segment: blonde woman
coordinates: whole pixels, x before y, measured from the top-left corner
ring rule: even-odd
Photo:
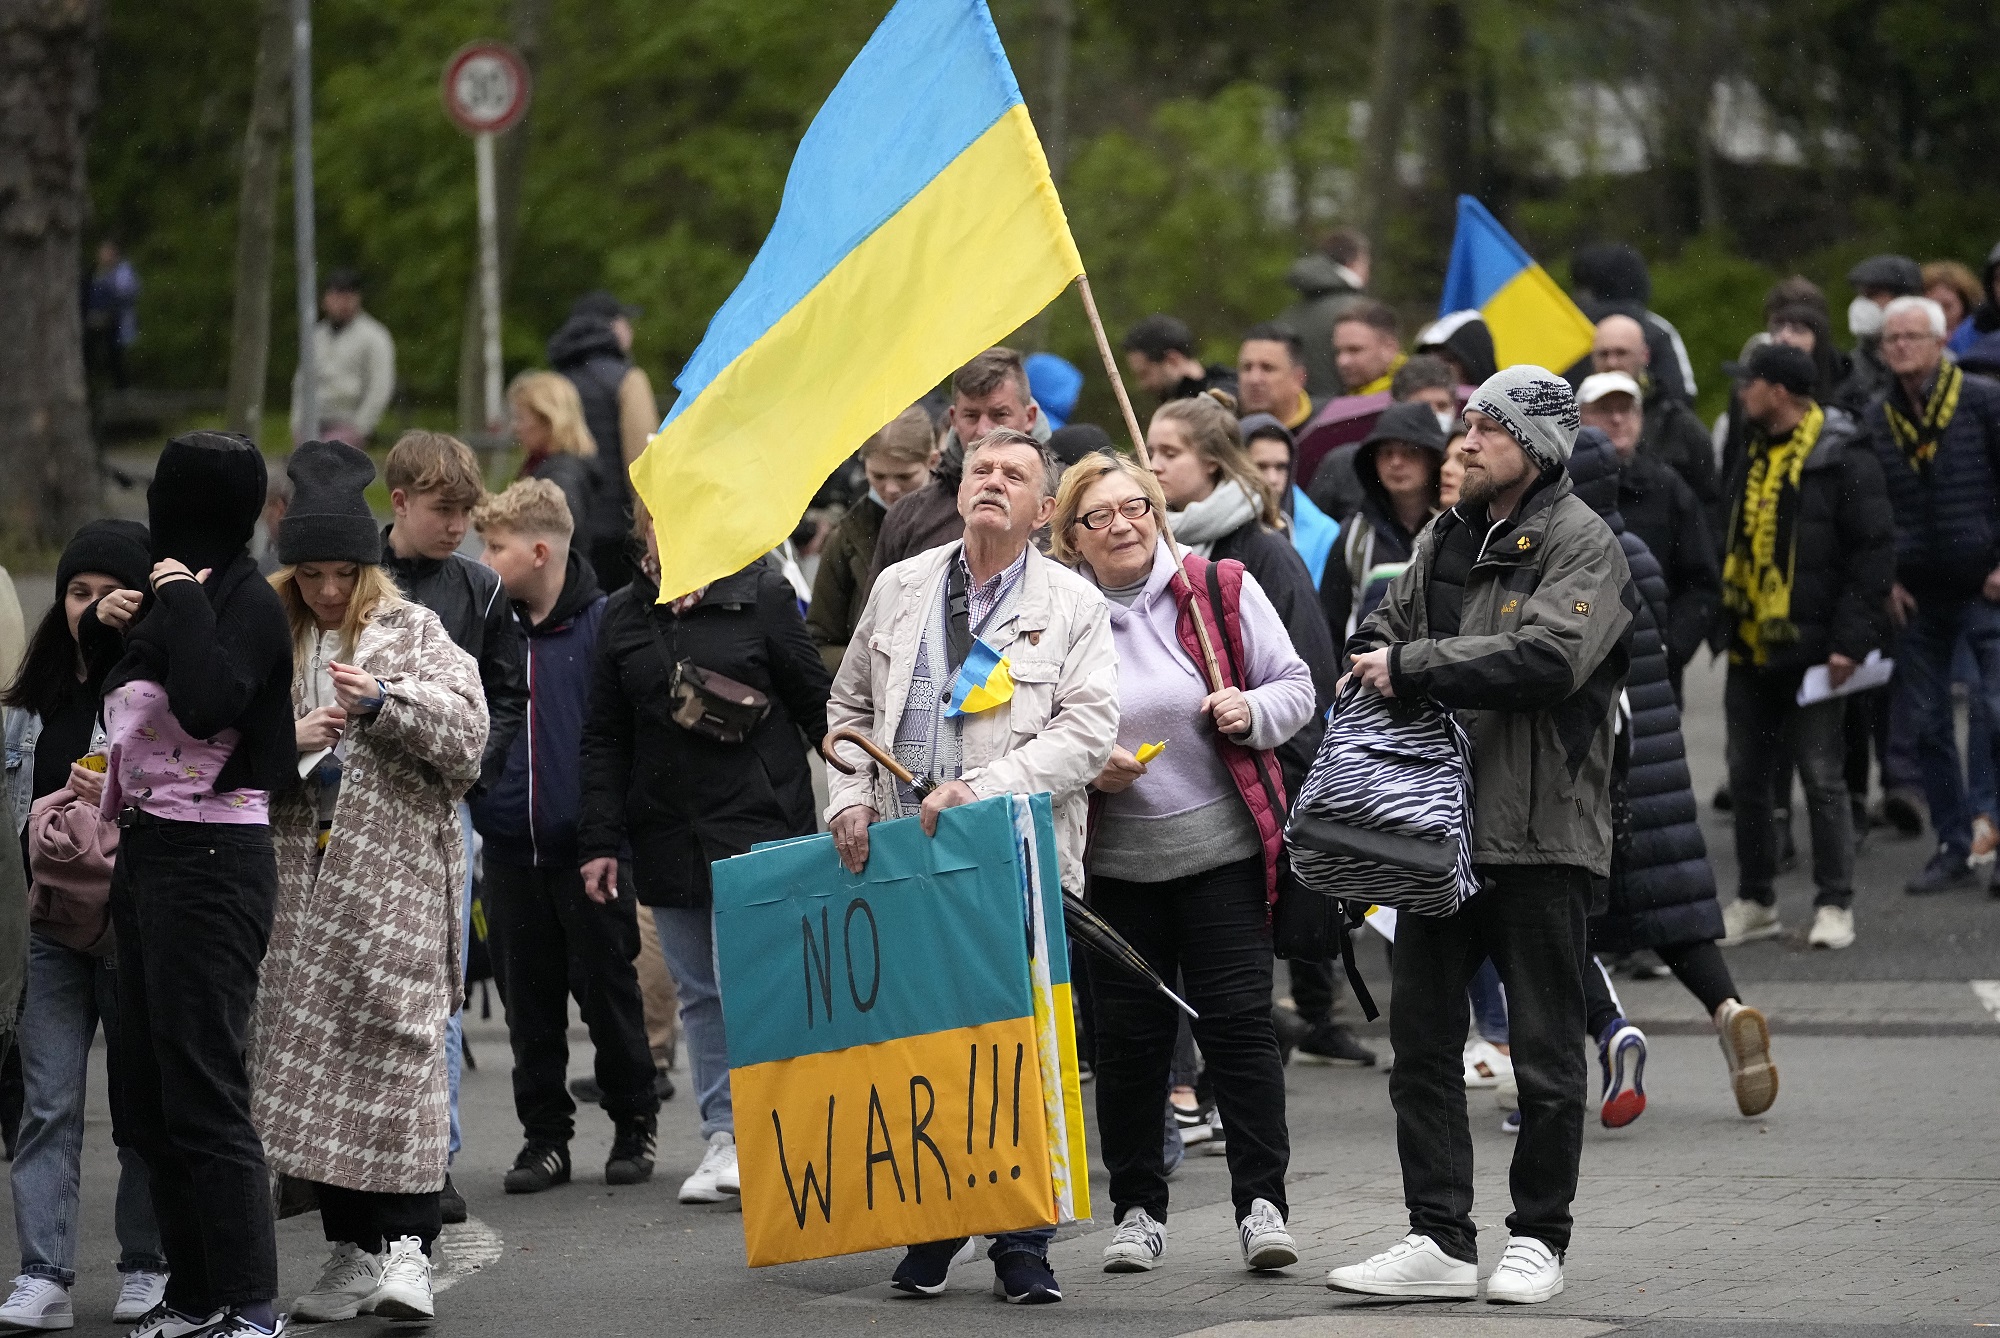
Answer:
[[[602,536],[597,498],[599,474],[594,463],[599,449],[586,422],[580,395],[568,377],[548,371],[529,371],[518,376],[507,390],[513,436],[524,452],[519,478],[544,478],[561,488],[570,507],[578,549],[587,552],[591,543]],[[613,529],[622,527],[622,520],[613,520]]]
[[[316,1287],[295,1303],[293,1318],[328,1322],[367,1312],[403,1320],[432,1318],[429,1253],[441,1226],[439,1199],[448,1159],[446,1026],[461,989],[460,903],[466,873],[456,803],[478,775],[489,723],[475,661],[453,643],[432,611],[403,599],[380,565],[382,539],[362,494],[376,472],[365,453],[339,442],[310,442],[288,464],[296,495],[277,537],[282,568],[270,578],[288,614],[294,645],[293,703],[301,785],[272,804],[279,873],[277,907],[256,1008],[251,1047],[252,1108],[272,1169],[314,1186],[332,1255]]]

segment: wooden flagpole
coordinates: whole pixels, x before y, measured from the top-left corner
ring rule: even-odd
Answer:
[[[1077,281],[1084,308],[1108,376],[1140,463],[1146,469],[1151,470],[1150,454],[1095,302],[1087,274],[1081,274]],[[1198,613],[1192,619],[1202,651],[1212,691],[1221,691],[1226,686],[1205,621]],[[1181,582],[1192,600],[1195,592],[1183,566],[1183,551],[1173,535],[1168,517],[1163,514],[1159,519],[1162,533],[1166,539]]]

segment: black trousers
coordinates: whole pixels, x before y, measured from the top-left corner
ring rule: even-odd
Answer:
[[[505,969],[498,971],[514,1062],[512,1079],[517,1115],[529,1140],[566,1144],[573,1135],[576,1106],[567,1089],[569,997],[575,996],[595,1050],[595,1075],[604,1095],[603,1106],[614,1120],[657,1113],[659,1102],[634,960],[640,947],[635,904],[629,892],[606,906],[588,900],[576,864],[542,867],[509,866],[488,860],[483,881],[491,934]]]
[[[1293,1003],[1301,1018],[1316,1026],[1331,1023],[1334,1019],[1344,978],[1337,958],[1319,961],[1287,958]]]
[[[1854,825],[1845,775],[1847,702],[1835,699],[1800,708],[1794,699],[1803,673],[1731,665],[1725,684],[1727,758],[1734,811],[1741,896],[1770,907],[1775,901],[1777,839],[1774,821],[1776,766],[1789,749],[1803,783],[1812,842],[1816,905],[1851,906],[1855,858]]]
[[[1273,958],[1260,856],[1166,882],[1139,883],[1099,877],[1092,881],[1091,904],[1169,982],[1178,974],[1200,1019],[1191,1023],[1223,1122],[1236,1216],[1240,1220],[1259,1197],[1288,1212],[1284,1183],[1289,1157],[1284,1076],[1270,1015]],[[1152,986],[1101,962],[1092,973],[1097,1030],[1096,1099],[1103,1159],[1109,1171],[1115,1221],[1137,1206],[1161,1222],[1167,1217],[1168,1189],[1163,1163],[1162,1133],[1169,1076],[1181,1013]]]
[[[1725,1000],[1741,997],[1719,946],[1712,939],[1659,947],[1654,950],[1676,977],[1702,1004],[1711,1017]],[[1601,965],[1594,961],[1585,966],[1583,974],[1587,1011],[1587,1035],[1595,1040],[1612,1021],[1622,1015],[1622,1007]]]
[[[314,1187],[319,1204],[325,1238],[331,1243],[347,1242],[373,1254],[383,1254],[388,1243],[410,1235],[419,1239],[427,1256],[442,1228],[440,1192],[412,1193],[367,1192],[317,1182]]]
[[[1467,1117],[1462,1051],[1470,1020],[1466,987],[1484,959],[1491,956],[1505,987],[1510,1016],[1510,1051],[1519,1088],[1522,1128],[1514,1150],[1510,1179],[1514,1210],[1506,1220],[1510,1234],[1537,1237],[1560,1254],[1569,1244],[1585,1114],[1587,1063],[1579,1038],[1587,1022],[1582,983],[1590,874],[1577,866],[1481,866],[1485,888],[1451,917],[1399,916],[1393,963],[1391,1100],[1396,1113],[1399,1152],[1412,1233],[1430,1236],[1446,1254],[1465,1262],[1477,1262],[1473,1201],[1473,1152]]]
[[[270,935],[276,892],[275,860],[268,827],[167,822],[124,830],[109,896],[117,938],[120,1024],[119,1103],[131,1143],[147,1165],[163,1250],[172,1271],[165,1302],[183,1314],[205,1315],[219,1308],[273,1301],[277,1287],[273,1205],[261,1142],[251,1120],[245,1053],[261,963]]]

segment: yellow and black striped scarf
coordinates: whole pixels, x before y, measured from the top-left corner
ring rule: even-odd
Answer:
[[[1897,407],[1899,386],[1885,398],[1884,410],[1892,435],[1905,462],[1915,471],[1922,472],[1934,458],[1942,435],[1954,417],[1963,384],[1963,373],[1955,363],[1948,360],[1941,363],[1932,389],[1920,419],[1914,422]]]
[[[1743,493],[1737,501],[1723,573],[1724,603],[1737,622],[1730,652],[1732,662],[1765,665],[1774,646],[1797,641],[1797,630],[1790,616],[1796,554],[1798,495],[1801,472],[1824,426],[1824,410],[1815,403],[1787,438],[1772,443],[1759,434],[1750,442],[1750,460]]]

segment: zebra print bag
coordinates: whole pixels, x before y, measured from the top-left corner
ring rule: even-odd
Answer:
[[[1391,700],[1351,682],[1336,702],[1313,767],[1301,787],[1286,832],[1295,878],[1307,888],[1342,899],[1391,907],[1403,913],[1439,917],[1452,914],[1480,888],[1471,860],[1472,780],[1470,741],[1455,716],[1425,700]]]

